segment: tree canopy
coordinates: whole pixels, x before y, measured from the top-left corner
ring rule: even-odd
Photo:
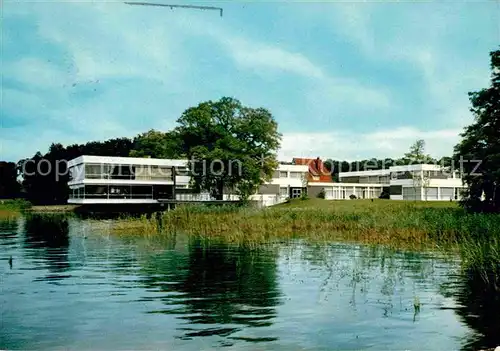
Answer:
[[[19,197],[20,185],[17,179],[17,173],[16,164],[13,162],[8,162],[0,161],[0,199],[7,199]]]
[[[157,131],[152,129],[135,137],[133,141],[132,151],[131,149],[129,156],[134,157],[169,158],[182,158],[182,154],[181,141],[179,137],[179,134],[174,131],[166,132]]]
[[[473,123],[465,128],[461,135],[462,139],[460,143],[456,145],[454,159],[460,164],[464,180],[467,186],[466,199],[463,203],[466,208],[474,210],[500,211],[500,50],[490,52],[492,73],[491,78],[491,86],[476,92],[469,93],[469,98],[471,105],[471,110],[475,118]]]
[[[244,106],[237,99],[224,97],[217,101],[207,101],[187,109],[177,121],[179,125],[175,130],[182,142],[182,153],[188,157],[192,174],[193,188],[198,191],[203,190],[209,191],[216,199],[221,199],[225,189],[232,189],[244,199],[255,192],[264,181],[270,179],[278,164],[276,154],[280,144],[281,136],[278,132],[278,126],[271,113],[263,108],[252,108]]]
[[[430,163],[434,162],[431,156],[425,153],[425,140],[420,139],[415,141],[415,143],[411,145],[408,153],[405,153],[404,158],[406,164],[414,163],[421,164],[426,163]]]

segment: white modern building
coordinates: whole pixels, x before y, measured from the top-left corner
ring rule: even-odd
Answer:
[[[176,168],[183,172],[183,164],[177,160],[170,160],[143,158],[90,156],[81,156],[68,162],[68,166],[70,179],[68,183],[70,191],[68,203],[77,204],[119,204],[123,203],[138,204],[144,204],[157,203],[159,199],[175,199],[176,180],[179,180],[179,187],[186,187],[186,178],[189,183],[189,177],[183,174],[178,177],[176,175]]]
[[[262,185],[250,199],[261,202],[264,207],[283,202],[287,199],[299,197],[305,192],[312,198],[324,191],[326,200],[348,199],[352,198],[363,199],[378,198],[384,192],[389,193],[392,200],[427,200],[452,201],[460,199],[461,191],[464,187],[457,172],[450,172],[440,166],[431,164],[400,166],[393,166],[388,169],[346,172],[339,173],[339,182],[328,181],[331,177],[317,174],[321,160],[297,159],[303,164],[280,164],[271,180]],[[190,187],[190,178],[187,160],[120,157],[81,156],[68,162],[70,177],[68,185],[70,189],[69,204],[155,204],[166,200],[187,201],[196,201],[215,200],[207,193],[195,194]],[[238,196],[233,194],[225,194],[223,200],[238,200]]]
[[[119,157],[89,156],[84,155],[69,161],[68,166],[70,178],[68,185],[70,189],[68,203],[75,204],[154,204],[167,200],[190,201],[204,201],[215,200],[207,193],[193,193],[190,187],[190,178],[187,159],[166,159]],[[299,197],[306,189],[303,180],[307,174],[308,167],[297,165],[280,165],[271,181],[261,186],[257,194],[250,199],[260,201],[266,206],[285,201],[289,197]],[[238,196],[233,194],[225,194],[223,200],[239,200]]]
[[[416,165],[390,167],[390,198],[394,200],[418,200],[441,201],[449,201],[460,200],[463,194],[461,194],[465,187],[458,172],[446,169],[439,165],[429,164],[414,164]]]
[[[391,200],[419,200],[450,201],[459,200],[464,186],[458,172],[448,170],[440,165],[428,164],[413,164],[415,165],[393,166],[388,169],[350,172],[339,173],[339,179],[344,188],[358,198],[366,198],[364,194],[369,193],[369,198],[373,198],[373,192],[379,193],[383,190],[388,191]],[[347,188],[352,186],[352,190]]]

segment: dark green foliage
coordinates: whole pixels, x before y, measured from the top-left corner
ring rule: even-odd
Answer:
[[[188,157],[192,174],[193,187],[196,191],[207,190],[217,199],[222,199],[224,190],[233,190],[244,199],[255,192],[258,187],[266,180],[270,179],[277,166],[276,153],[280,144],[280,135],[277,130],[277,124],[270,112],[263,108],[252,108],[243,106],[238,100],[232,98],[224,97],[217,101],[208,101],[187,109],[177,121],[179,125],[174,131],[182,141],[182,153]]]
[[[352,200],[357,199],[356,195],[352,194],[348,197]]]
[[[183,157],[182,148],[182,141],[179,135],[176,131],[164,132],[153,130],[140,134],[134,138],[133,144],[133,148],[131,151],[129,156],[134,157],[144,157],[172,159]]]
[[[15,199],[11,200],[0,200],[0,209],[17,210],[25,210],[31,208],[32,204],[28,201],[23,199]]]
[[[326,195],[325,191],[323,188],[317,195],[318,198],[325,199]]]
[[[455,148],[454,161],[460,165],[464,180],[467,185],[466,197],[462,204],[467,209],[473,211],[500,212],[500,49],[491,53],[492,82],[490,87],[476,92],[469,93],[469,98],[472,106],[471,111],[475,117],[475,121],[464,130],[461,141]]]
[[[20,184],[17,180],[17,171],[16,164],[12,162],[8,162],[0,161],[0,199],[6,199],[15,198],[19,196],[20,188]]]
[[[384,187],[381,194],[380,193],[379,199],[390,199],[390,191],[388,187]]]

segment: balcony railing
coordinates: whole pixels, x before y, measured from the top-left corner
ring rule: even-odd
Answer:
[[[128,175],[119,175],[99,174],[85,174],[85,179],[94,179],[117,180],[139,180],[137,181],[144,180],[160,180],[173,181],[173,175],[134,175],[136,174]]]

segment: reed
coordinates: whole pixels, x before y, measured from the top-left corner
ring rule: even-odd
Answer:
[[[0,219],[13,218],[18,216],[22,213],[30,208],[31,208],[31,203],[25,200],[21,199],[15,199],[11,200],[0,200]]]
[[[131,218],[116,222],[113,231],[122,235],[159,236],[172,236],[180,232],[207,244],[220,242],[229,243],[252,248],[299,238],[318,242],[345,241],[387,246],[392,248],[413,250],[438,249],[460,253],[464,273],[480,276],[487,286],[499,287],[500,281],[500,216],[484,214],[468,214],[454,203],[433,202],[375,201],[330,201],[311,199],[306,201],[299,200],[271,208],[261,209],[228,206],[220,207],[192,206],[183,206],[162,215],[159,220],[142,217],[138,219]]]

